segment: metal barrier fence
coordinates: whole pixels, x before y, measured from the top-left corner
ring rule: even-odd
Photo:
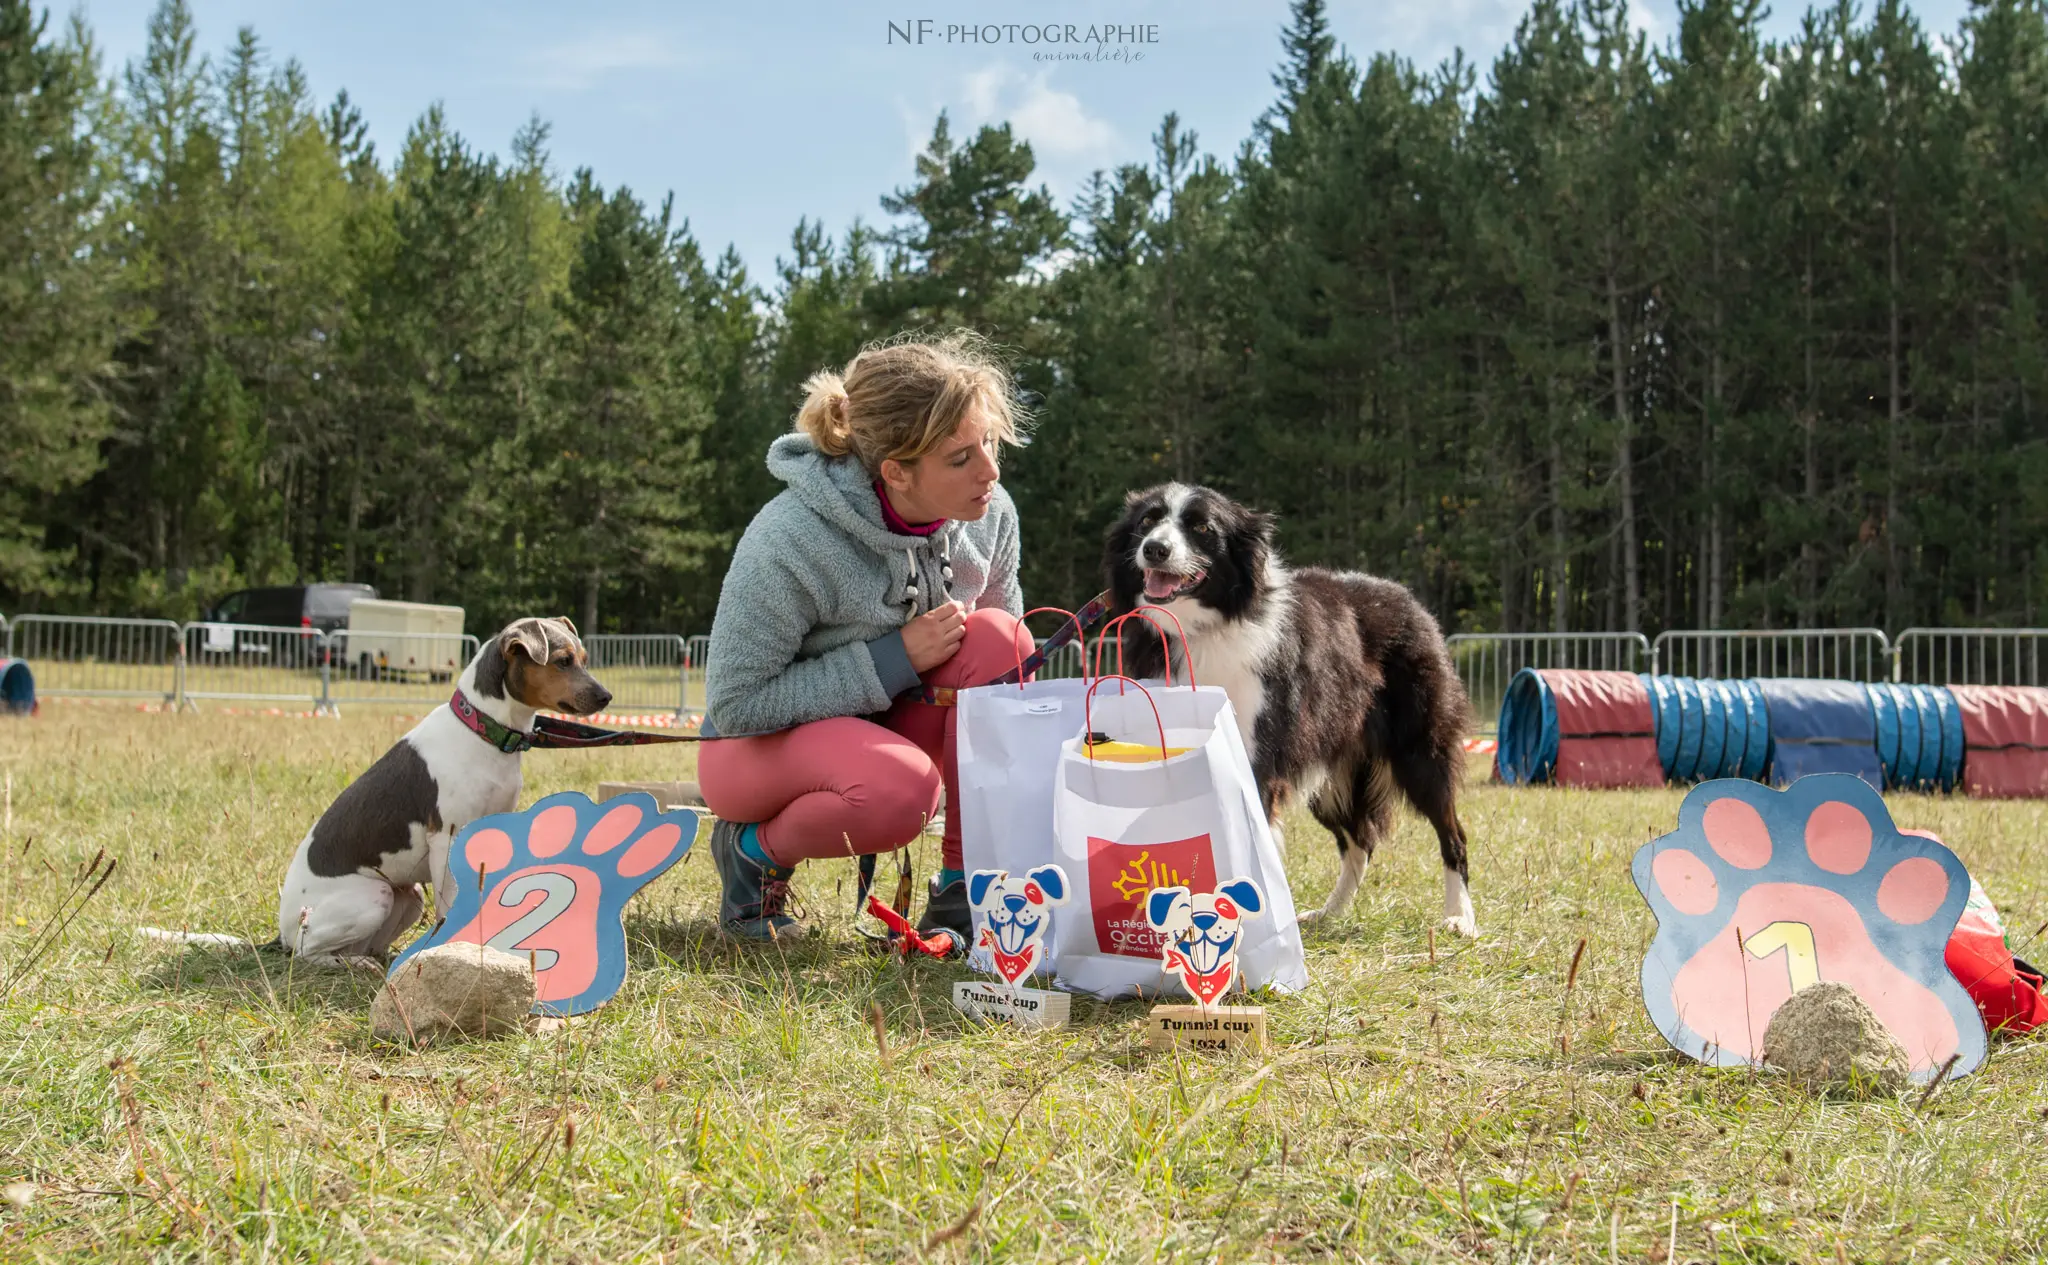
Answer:
[[[327,705],[326,668],[330,650],[329,642],[317,629],[216,623],[192,623],[182,629],[183,678],[177,705],[196,710],[195,699],[299,703],[319,710]]]
[[[710,636],[703,634],[689,636],[685,640],[683,693],[685,708],[701,712],[708,708],[708,692],[706,682],[706,671],[709,660]]]
[[[1471,728],[1478,733],[1494,732],[1502,698],[1515,674],[1525,668],[1600,670],[1643,672],[1650,669],[1653,653],[1649,640],[1641,633],[1503,633],[1457,634],[1446,639],[1456,670],[1465,688],[1472,713]]]
[[[1875,627],[1770,631],[1704,630],[1668,631],[1657,636],[1653,647],[1651,672],[1662,675],[1717,678],[1815,678],[1860,681],[1885,681],[1892,676],[1891,645],[1883,632]]]
[[[198,700],[297,702],[325,712],[347,705],[431,705],[440,703],[478,647],[478,638],[456,634],[319,632],[311,629],[146,619],[21,615],[0,618],[0,653],[29,661],[43,696],[151,699],[193,710]],[[1617,670],[1719,678],[1807,677],[1928,684],[2048,685],[2048,629],[1908,628],[1894,642],[1874,627],[1783,631],[1673,630],[1650,640],[1635,632],[1457,634],[1446,641],[1471,703],[1475,730],[1491,733],[1507,683],[1524,667]],[[592,665],[614,694],[614,710],[686,713],[705,708],[709,636],[596,634],[585,639]],[[1048,679],[1081,677],[1090,648],[1077,641],[1054,653],[1038,674]]]
[[[2048,629],[1962,629],[1908,628],[1894,642],[1892,679],[1899,682],[1932,685],[2048,685]]]
[[[8,655],[29,661],[39,694],[49,697],[118,697],[154,699],[174,705],[182,692],[182,626],[167,620],[31,615],[19,615],[7,629]]]
[[[602,683],[612,694],[611,711],[664,711],[680,717],[688,705],[688,642],[684,637],[671,634],[622,635],[600,634],[583,638],[592,673],[602,673]]]

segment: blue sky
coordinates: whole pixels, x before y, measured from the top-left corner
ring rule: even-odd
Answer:
[[[360,0],[352,4],[192,0],[202,48],[218,58],[241,25],[252,25],[274,57],[298,57],[322,103],[345,86],[364,112],[381,154],[394,155],[409,125],[436,99],[471,144],[502,155],[519,125],[535,111],[552,124],[551,154],[561,173],[588,165],[606,188],[627,184],[651,204],[669,189],[709,254],[734,244],[757,279],[767,283],[800,215],[820,219],[835,236],[856,217],[886,223],[877,198],[912,179],[912,160],[944,107],[959,128],[1007,119],[1035,147],[1041,179],[1065,202],[1093,170],[1148,158],[1150,136],[1166,112],[1177,111],[1208,151],[1228,159],[1270,101],[1286,0],[668,0],[587,0],[574,6],[517,0]],[[1357,58],[1387,48],[1429,66],[1461,47],[1484,67],[1510,36],[1525,0],[1331,0],[1334,33]],[[1031,44],[947,41],[947,28],[990,23],[1151,28],[1157,42],[1125,41],[1142,59],[1090,64],[1034,62]],[[154,0],[87,0],[81,5],[113,71],[141,52]],[[1934,33],[1955,31],[1964,0],[1926,0],[1912,6]],[[1673,0],[1650,0],[1635,16],[1655,42],[1675,28]],[[1774,35],[1794,30],[1799,10],[1785,5],[1766,25]],[[922,45],[889,38],[921,19],[931,25]]]

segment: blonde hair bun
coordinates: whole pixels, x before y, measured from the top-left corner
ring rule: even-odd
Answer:
[[[804,384],[806,398],[797,418],[798,428],[810,437],[819,451],[830,458],[844,456],[852,451],[850,426],[848,420],[848,394],[841,374],[825,371],[812,375]]]
[[[936,340],[895,339],[868,345],[839,372],[821,371],[804,382],[805,399],[796,419],[797,429],[810,437],[818,451],[828,457],[856,456],[870,476],[878,477],[883,461],[913,462],[948,439],[978,405],[994,439],[1021,446],[1028,421],[1019,402],[1006,364],[987,340],[969,330],[956,330]]]

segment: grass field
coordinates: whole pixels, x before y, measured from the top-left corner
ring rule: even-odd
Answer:
[[[1999,1042],[1983,1070],[1931,1098],[1817,1101],[1768,1075],[1678,1062],[1642,1013],[1636,974],[1654,924],[1625,869],[1633,849],[1673,824],[1679,794],[1506,791],[1474,783],[1465,800],[1482,939],[1431,942],[1440,888],[1434,844],[1407,818],[1346,919],[1310,935],[1310,990],[1269,1003],[1274,1047],[1262,1058],[1180,1060],[1144,1052],[1137,1006],[1076,1001],[1074,1030],[1033,1036],[973,1026],[948,1004],[954,967],[881,961],[856,949],[848,923],[851,863],[806,866],[796,889],[825,934],[788,952],[733,950],[711,934],[716,885],[701,848],[639,897],[628,918],[634,968],[619,998],[567,1031],[407,1052],[371,1040],[366,1015],[375,979],[298,969],[245,952],[164,947],[134,936],[137,923],[272,936],[277,880],[293,844],[334,795],[408,726],[398,717],[169,716],[69,703],[0,728],[0,764],[13,783],[0,872],[0,971],[11,971],[77,871],[103,848],[120,866],[56,948],[0,989],[0,1176],[0,1259],[463,1261],[1357,1258],[1410,1261],[1987,1261],[2048,1255],[2048,1039]],[[2020,926],[2048,920],[2048,806],[1896,797],[1899,824],[1937,830]],[[527,798],[616,778],[689,777],[688,752],[643,748],[527,756]],[[1319,902],[1334,872],[1328,840],[1300,819],[1287,834],[1296,897]],[[1568,993],[1566,967],[1583,936],[1585,963]]]

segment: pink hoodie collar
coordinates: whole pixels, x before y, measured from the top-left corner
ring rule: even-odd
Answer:
[[[887,494],[886,485],[880,480],[876,480],[874,485],[885,526],[894,534],[917,537],[930,537],[944,527],[947,520],[940,519],[924,524],[910,524],[894,508]]]

